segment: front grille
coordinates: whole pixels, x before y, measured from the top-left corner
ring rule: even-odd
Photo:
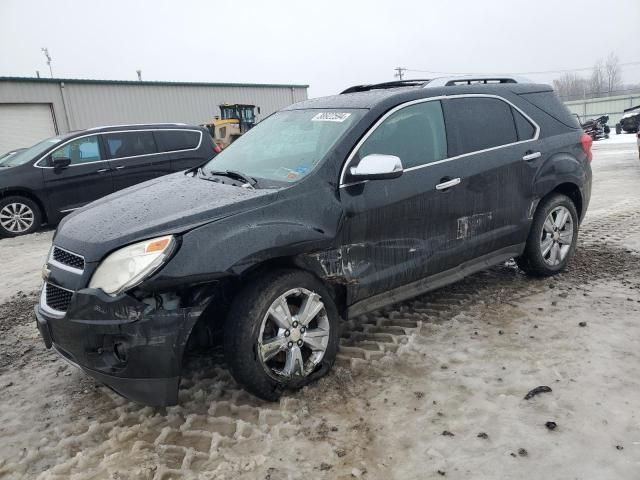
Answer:
[[[46,291],[46,304],[51,308],[58,311],[65,312],[67,311],[73,292],[66,290],[51,284],[47,283],[45,287]]]
[[[64,265],[80,270],[84,270],[85,263],[83,257],[72,253],[62,249],[58,247],[54,247],[52,255],[52,259]]]

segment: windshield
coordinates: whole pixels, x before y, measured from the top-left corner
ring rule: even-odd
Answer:
[[[23,149],[19,149],[17,150],[12,150],[4,154],[0,155],[0,166],[5,161],[11,156],[17,153]]]
[[[313,170],[336,143],[364,114],[365,110],[344,109],[336,110],[312,110],[295,110],[278,112],[261,122],[205,165],[204,170],[206,174],[218,171],[235,171],[255,178],[288,183],[299,181]]]
[[[0,160],[0,167],[11,167],[21,165],[35,159],[35,158],[39,156],[52,146],[61,141],[61,137],[52,137],[36,144],[29,148],[20,151],[4,159]]]

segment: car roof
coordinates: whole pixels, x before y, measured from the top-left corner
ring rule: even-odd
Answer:
[[[190,125],[183,123],[150,123],[146,124],[134,124],[112,125],[92,127],[85,130],[74,132],[74,133],[99,132],[105,132],[129,130],[163,129],[194,129],[201,130],[201,127]]]
[[[522,83],[505,83],[503,84],[482,84],[458,85],[426,88],[421,86],[415,86],[375,89],[359,92],[342,94],[316,98],[296,103],[286,108],[285,110],[350,108],[355,109],[362,108],[369,109],[386,104],[398,104],[417,99],[424,98],[465,94],[480,94],[501,95],[506,91],[517,94],[544,92],[552,91],[552,87],[544,84]]]

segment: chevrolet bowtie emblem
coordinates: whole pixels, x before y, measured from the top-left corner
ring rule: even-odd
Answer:
[[[42,279],[43,277],[44,281],[48,281],[49,277],[51,273],[51,270],[49,269],[47,264],[45,264],[42,269]]]

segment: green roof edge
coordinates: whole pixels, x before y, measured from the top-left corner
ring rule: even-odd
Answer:
[[[5,82],[9,81],[20,82],[49,83],[58,83],[63,82],[67,83],[90,84],[132,85],[163,86],[189,86],[212,87],[251,87],[274,88],[309,88],[309,85],[295,84],[271,84],[249,83],[219,83],[199,82],[167,81],[156,81],[118,80],[82,79],[58,78],[17,77],[7,76],[0,76],[0,81]]]

